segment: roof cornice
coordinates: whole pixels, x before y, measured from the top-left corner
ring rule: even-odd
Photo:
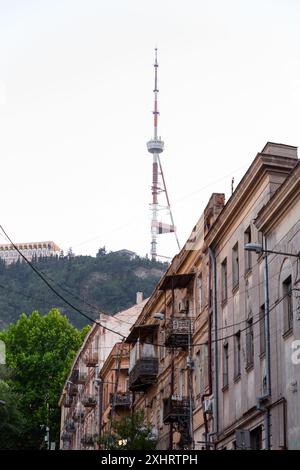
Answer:
[[[205,245],[214,247],[218,243],[219,239],[224,237],[224,233],[228,232],[236,219],[236,217],[242,210],[248,202],[259,185],[266,175],[272,173],[279,173],[288,175],[297,162],[294,158],[285,157],[268,154],[258,153],[254,160],[240,182],[209,231],[205,238]]]

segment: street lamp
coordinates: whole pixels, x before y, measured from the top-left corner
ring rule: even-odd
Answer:
[[[247,251],[254,252],[258,254],[266,253],[266,254],[270,253],[271,254],[276,254],[288,256],[296,257],[300,259],[300,252],[296,254],[292,253],[275,251],[276,250],[270,250],[264,249],[262,245],[257,243],[249,243],[245,245],[244,248]]]

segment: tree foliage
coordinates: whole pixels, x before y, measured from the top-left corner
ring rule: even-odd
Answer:
[[[60,394],[74,357],[82,343],[88,328],[80,331],[71,325],[66,317],[62,316],[56,309],[52,309],[45,317],[36,310],[28,317],[23,313],[15,324],[11,324],[8,330],[0,332],[0,339],[6,343],[6,355],[7,363],[15,376],[5,382],[9,388],[6,392],[18,397],[18,410],[22,415],[24,422],[22,434],[19,438],[19,445],[26,449],[38,449],[44,447],[44,430],[40,427],[47,425],[50,429],[50,439],[58,443],[60,418],[60,410],[58,404]]]
[[[100,444],[104,449],[113,450],[155,450],[157,441],[156,438],[153,434],[153,429],[151,425],[147,423],[145,425],[144,412],[138,412],[131,415],[132,416],[127,416],[118,421],[117,420],[112,423],[112,432],[104,434],[100,440]]]
[[[25,428],[25,422],[21,410],[21,405],[22,395],[13,390],[13,388],[9,382],[13,376],[12,371],[7,368],[6,366],[1,364],[0,367],[0,450],[11,450],[20,448],[20,440]]]

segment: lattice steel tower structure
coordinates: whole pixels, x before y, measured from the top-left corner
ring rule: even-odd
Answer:
[[[154,108],[153,112],[154,120],[154,136],[147,144],[148,152],[152,154],[153,158],[152,171],[152,185],[151,189],[152,193],[152,202],[150,206],[152,214],[151,227],[151,248],[150,252],[152,260],[157,260],[157,256],[163,256],[157,254],[157,238],[159,234],[174,232],[178,248],[180,251],[180,248],[172,213],[164,176],[160,159],[160,155],[164,149],[164,143],[158,135],[158,118],[159,114],[158,107],[158,72],[157,49],[155,47],[155,58],[154,69],[155,73],[154,88]],[[170,218],[171,224],[165,223],[158,220],[158,215],[160,210],[166,210]],[[159,195],[164,192],[166,201],[165,205],[159,204]]]

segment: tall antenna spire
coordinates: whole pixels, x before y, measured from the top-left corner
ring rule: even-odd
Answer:
[[[158,117],[159,113],[158,108],[158,71],[157,48],[155,48],[154,77],[154,108],[153,112],[154,120],[154,138],[147,143],[148,152],[153,155],[152,172],[152,198],[151,209],[152,213],[151,228],[151,260],[157,260],[157,236],[160,234],[174,232],[179,250],[180,247],[172,214],[164,176],[160,160],[160,153],[162,153],[164,149],[164,143],[158,135]],[[171,224],[162,223],[158,221],[158,211],[165,208],[169,214],[171,220]],[[164,192],[166,197],[166,206],[159,205],[158,201],[158,197],[161,192]]]

